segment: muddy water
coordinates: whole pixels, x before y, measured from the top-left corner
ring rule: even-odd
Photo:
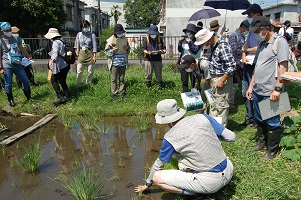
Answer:
[[[53,120],[46,125],[32,133],[24,137],[8,147],[1,147],[0,156],[0,199],[28,199],[33,200],[72,199],[71,194],[61,185],[51,180],[60,174],[70,172],[72,166],[76,160],[83,161],[88,168],[93,167],[103,178],[106,183],[101,194],[108,197],[104,199],[124,200],[139,199],[137,194],[133,191],[136,185],[144,183],[144,179],[148,174],[149,168],[158,155],[164,133],[169,129],[165,126],[158,126],[154,122],[149,130],[145,133],[137,133],[133,127],[129,127],[128,122],[129,118],[105,118],[105,120],[99,127],[105,126],[108,129],[107,134],[99,133],[95,131],[84,130],[80,123],[74,122],[71,129],[65,129],[62,123],[56,119]],[[28,147],[30,142],[38,140],[39,138],[41,142],[41,154],[39,173],[32,175],[25,173],[18,167],[14,165],[13,161],[17,155],[24,155],[24,146]],[[22,117],[0,116],[0,122],[4,125],[9,128],[9,131],[0,135],[1,137],[15,133],[25,129],[39,120],[38,118],[26,117]],[[154,187],[143,199],[177,199],[174,195],[168,194],[159,189]]]

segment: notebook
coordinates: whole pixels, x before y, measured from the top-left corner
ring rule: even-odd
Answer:
[[[289,93],[285,92],[280,94],[280,97],[278,101],[272,101],[269,99],[267,99],[258,103],[261,115],[262,120],[265,120],[280,114],[288,111],[291,110],[288,94]]]

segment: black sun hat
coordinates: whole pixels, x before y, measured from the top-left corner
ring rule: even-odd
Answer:
[[[122,25],[120,24],[116,24],[114,30],[114,34],[120,34],[125,33],[125,31]]]
[[[196,63],[196,61],[194,57],[190,55],[185,55],[181,60],[180,64],[178,68],[182,69],[186,69],[187,67],[193,63]]]

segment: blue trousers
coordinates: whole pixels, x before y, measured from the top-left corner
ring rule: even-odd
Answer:
[[[254,118],[254,108],[253,101],[246,98],[246,92],[248,88],[251,81],[253,72],[255,67],[256,66],[252,65],[246,64],[248,65],[244,65],[243,69],[244,77],[242,84],[242,94],[244,98],[246,110],[247,111],[246,120],[247,121],[252,123],[255,119]]]
[[[4,67],[5,75],[4,74],[5,88],[5,92],[8,93],[12,93],[12,77],[14,73],[21,82],[22,82],[24,91],[26,91],[30,90],[30,83],[28,78],[25,72],[23,67],[21,65],[20,67],[12,68],[8,68]]]

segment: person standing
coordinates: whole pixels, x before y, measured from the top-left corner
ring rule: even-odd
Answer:
[[[165,190],[169,192],[186,195],[211,194],[216,192],[229,183],[233,175],[233,165],[229,158],[227,158],[221,144],[220,140],[228,142],[234,142],[236,138],[235,134],[220,124],[213,118],[205,114],[198,114],[187,117],[183,117],[186,111],[178,107],[176,100],[172,99],[166,99],[159,102],[157,105],[156,123],[161,124],[167,124],[171,129],[165,134],[159,156],[153,165],[150,173],[146,181],[145,185],[139,185],[135,188],[135,192],[142,192],[150,188],[153,183]],[[174,153],[178,158],[178,166],[179,170],[163,170],[164,164],[170,162]]]
[[[178,61],[178,66],[182,66],[180,65],[182,58],[186,55],[190,55],[194,57],[195,58],[200,58],[202,49],[200,45],[195,45],[194,43],[196,39],[195,39],[194,35],[196,34],[197,30],[197,29],[196,25],[192,24],[187,24],[186,28],[183,31],[185,35],[179,37],[178,50],[181,54]],[[188,68],[184,69],[180,67],[178,67],[178,69],[181,75],[182,87],[182,89],[183,93],[188,92],[188,80],[190,76],[191,86],[193,88],[195,88],[196,81],[196,77],[192,74],[192,69]],[[201,77],[202,76],[198,77],[201,78]],[[200,80],[197,81],[200,82]],[[195,89],[200,89],[198,88],[197,88]]]
[[[283,25],[285,25],[279,30],[278,34],[285,37],[287,39],[288,43],[291,43],[292,42],[294,38],[293,39],[294,35],[294,30],[291,26],[291,22],[288,20],[286,20]]]
[[[114,33],[108,40],[107,38],[107,43],[105,48],[105,52],[108,57],[108,66],[109,70],[111,73],[111,89],[113,101],[116,102],[118,99],[118,93],[120,93],[121,94],[123,99],[126,98],[125,89],[125,75],[126,67],[128,63],[128,55],[130,52],[130,47],[128,42],[126,38],[125,37],[125,31],[122,25],[120,24],[116,24],[114,29]],[[117,79],[119,79],[119,88],[118,86]]]
[[[149,89],[152,85],[151,83],[152,81],[152,75],[154,70],[156,78],[156,79],[160,86],[161,87],[163,86],[162,77],[162,66],[163,68],[162,61],[162,57],[161,55],[166,53],[166,48],[163,39],[159,36],[160,34],[156,25],[151,25],[148,31],[147,30],[147,35],[143,42],[143,50],[145,63],[146,75],[146,85]]]
[[[11,26],[8,22],[4,22],[0,25],[3,35],[0,41],[0,74],[4,74],[5,87],[5,91],[9,102],[11,107],[16,106],[13,96],[12,91],[12,77],[14,73],[23,84],[23,90],[27,100],[35,101],[31,97],[31,90],[29,80],[21,64],[22,59],[21,54],[22,52],[30,61],[33,57],[24,49],[18,36],[13,36]]]
[[[206,49],[210,48],[211,54],[209,61],[210,61],[209,68],[211,78],[210,81],[212,102],[211,102],[209,115],[213,117],[222,117],[222,123],[225,127],[228,121],[229,103],[229,94],[232,87],[233,81],[233,74],[236,69],[236,63],[234,59],[230,45],[226,42],[220,39],[212,32],[207,29],[202,29],[195,35],[196,39],[195,44],[199,45],[203,45],[202,49]]]
[[[243,75],[243,65],[241,61],[242,57],[242,46],[243,46],[245,42],[245,38],[248,33],[248,30],[250,25],[248,21],[249,20],[244,20],[240,25],[238,29],[237,29],[232,33],[230,34],[229,39],[229,43],[231,47],[236,64],[236,72],[233,73],[235,73]],[[233,86],[231,90],[230,89],[229,100],[230,108],[236,108],[234,98],[235,100],[235,93],[238,87],[238,85],[242,80],[243,79],[238,80],[234,75],[233,80]],[[238,78],[243,78],[242,76]]]
[[[246,109],[246,115],[245,120],[241,125],[245,127],[248,126],[252,126],[250,127],[256,128],[256,124],[254,116],[254,108],[253,101],[248,99],[246,96],[246,92],[250,84],[250,83],[255,66],[254,60],[257,49],[259,43],[255,38],[255,34],[251,31],[247,36],[244,46],[242,48],[242,56],[243,70],[244,76],[242,84],[242,94],[244,102]],[[248,14],[248,22],[251,24],[253,20],[256,16],[262,16],[263,9],[262,11],[261,7],[257,4],[252,4],[247,8],[248,9],[241,14],[244,15]]]
[[[70,69],[70,65],[66,63],[64,59],[65,55],[65,46],[62,40],[61,36],[56,28],[50,28],[45,36],[45,38],[50,39],[52,43],[52,47],[51,52],[48,53],[51,57],[49,61],[49,68],[52,72],[51,79],[51,83],[57,95],[57,99],[52,103],[56,106],[57,106],[66,102],[70,100],[67,83],[66,81],[67,75]],[[61,91],[60,84],[62,88],[62,90]]]
[[[262,101],[268,99],[272,101],[278,101],[282,90],[283,84],[281,81],[281,75],[287,71],[289,54],[288,44],[285,38],[275,33],[269,19],[263,16],[259,16],[254,18],[249,31],[255,33],[255,38],[260,42],[255,59],[255,63],[256,63],[251,82],[247,91],[246,95],[249,100],[253,100],[254,104],[254,113],[257,126],[258,144],[252,149],[256,151],[262,150],[267,145],[267,150],[262,159],[272,159],[277,155],[280,140],[283,130],[280,119],[280,115],[275,116],[266,120],[262,120],[258,104]],[[277,43],[277,55],[273,52],[273,45],[276,39]]]
[[[31,64],[27,66],[23,66],[25,72],[29,80],[31,85],[35,85],[34,77],[33,72],[32,66]],[[27,48],[27,46],[24,41],[23,39],[24,38],[19,37],[19,34],[20,29],[18,27],[14,26],[12,28],[12,34],[18,36],[20,39],[21,41],[22,46],[29,52],[30,52],[30,49]],[[18,85],[19,89],[23,88],[22,87],[22,84],[20,80],[16,77],[16,81]]]
[[[86,67],[88,68],[88,74],[86,80],[86,84],[89,85],[92,83],[94,70],[94,64],[96,61],[97,43],[95,34],[91,33],[90,28],[90,24],[87,20],[83,20],[80,28],[81,28],[82,31],[77,34],[74,47],[76,53],[78,57],[77,66],[77,85],[78,87],[82,87],[82,78],[83,72]]]

